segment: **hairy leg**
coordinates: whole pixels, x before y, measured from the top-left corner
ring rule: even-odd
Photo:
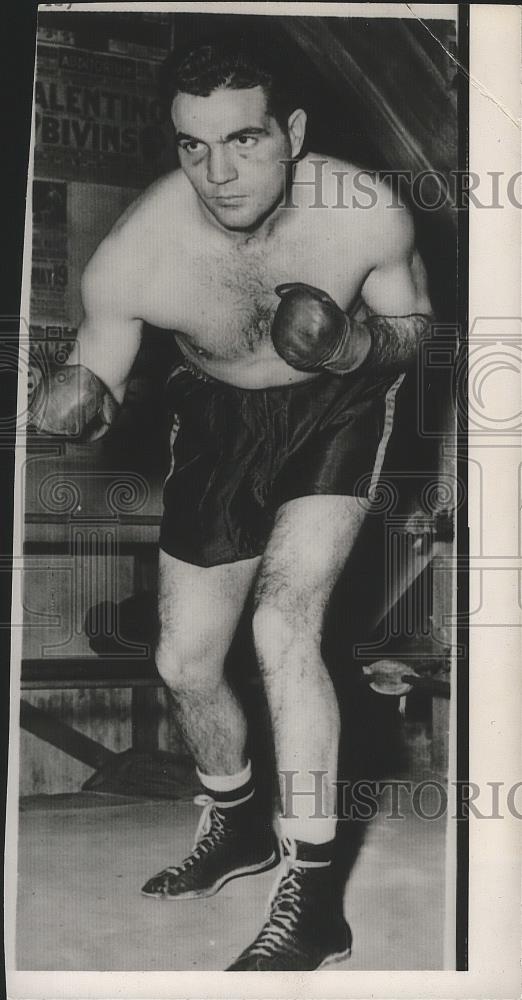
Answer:
[[[339,733],[339,711],[332,683],[321,656],[321,639],[325,612],[334,586],[350,552],[364,517],[362,506],[355,497],[313,496],[290,501],[280,510],[262,562],[256,588],[256,609],[254,619],[254,635],[272,718],[278,773],[293,771],[292,785],[294,793],[307,792],[307,797],[295,793],[292,802],[292,810],[299,823],[312,817],[315,810],[313,795],[314,780],[309,771],[324,771],[322,798],[324,816],[334,817]],[[287,803],[288,782],[281,778],[283,814]],[[316,823],[317,839],[322,839]]]
[[[159,600],[160,634],[156,655],[157,667],[171,693],[173,710],[182,735],[199,768],[206,774],[235,774],[245,766],[246,725],[242,709],[224,677],[223,664],[259,562],[258,558],[207,568],[203,568],[182,562],[160,550],[159,579]]]

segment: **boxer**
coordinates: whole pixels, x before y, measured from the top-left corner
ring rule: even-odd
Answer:
[[[193,755],[207,801],[192,852],[148,880],[142,890],[146,896],[174,901],[210,896],[231,879],[281,866],[267,918],[259,934],[229,968],[249,971],[312,970],[351,951],[351,932],[343,912],[343,887],[335,884],[331,865],[335,828],[335,791],[340,711],[321,653],[322,628],[330,596],[358,535],[379,471],[392,424],[394,400],[431,318],[426,279],[407,209],[390,207],[387,189],[376,182],[377,199],[370,209],[335,207],[339,174],[349,183],[357,168],[325,157],[320,208],[312,182],[314,154],[303,152],[307,116],[281,74],[257,46],[216,44],[201,46],[179,58],[170,78],[170,102],[181,167],[160,178],[127,210],[87,263],[82,285],[85,317],[68,363],[35,390],[35,419],[42,430],[92,441],[107,431],[122,400],[145,321],[176,338],[183,359],[167,379],[172,409],[172,463],[165,482],[159,565],[160,635],[156,652],[157,667],[170,692],[178,727]],[[247,733],[244,712],[223,673],[224,660],[250,589],[254,591],[253,637],[270,710],[279,775],[293,771],[293,810],[279,818],[276,835],[272,816],[261,812],[246,746]],[[323,773],[322,813],[316,816],[311,771]]]

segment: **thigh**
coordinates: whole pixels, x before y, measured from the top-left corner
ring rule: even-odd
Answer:
[[[280,508],[261,564],[256,590],[256,604],[274,604],[301,619],[310,621],[314,614],[322,616],[333,588],[346,562],[365,517],[364,505],[360,498],[350,496],[328,495],[314,495],[291,500]]]
[[[257,558],[209,567],[202,567],[181,561],[160,549],[159,570],[159,616],[162,635],[175,640],[177,645],[199,648],[212,645],[213,655],[221,659],[226,654],[235,631],[247,596],[259,563]]]

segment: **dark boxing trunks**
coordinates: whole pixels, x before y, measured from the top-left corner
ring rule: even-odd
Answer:
[[[164,485],[164,509],[159,546],[167,553],[193,565],[208,566],[254,557],[263,551],[278,509],[286,502],[299,497],[329,494],[369,497],[377,481],[393,422],[395,395],[405,375],[372,384],[354,376],[334,376],[328,373],[288,386],[263,389],[241,389],[204,377],[183,365],[174,370],[168,381],[169,403],[172,415],[171,468]]]

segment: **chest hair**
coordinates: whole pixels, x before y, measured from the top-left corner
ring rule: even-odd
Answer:
[[[219,261],[215,261],[209,266],[209,260],[201,262],[202,272],[206,274],[204,282],[216,303],[221,319],[220,339],[222,346],[232,354],[246,350],[254,352],[260,344],[268,339],[277,302],[274,289],[277,282],[269,271],[266,260],[259,253],[247,254],[235,253]]]

